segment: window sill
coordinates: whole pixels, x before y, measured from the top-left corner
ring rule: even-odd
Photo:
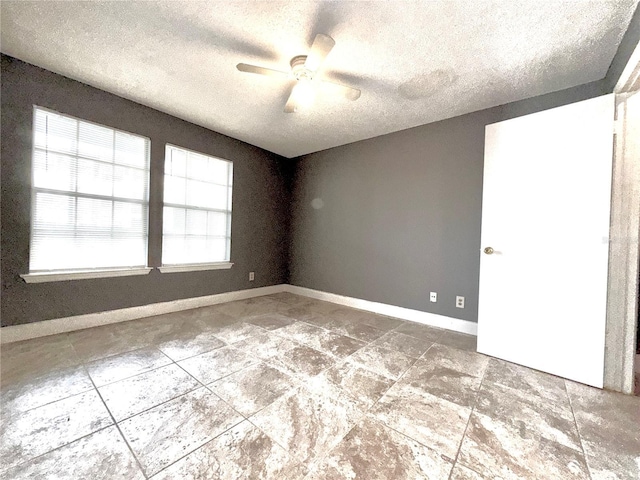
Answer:
[[[24,274],[20,275],[27,283],[40,283],[60,281],[88,279],[118,277],[126,276],[143,275],[149,274],[152,268],[148,267],[119,269],[109,270],[77,271],[57,272],[48,272]]]
[[[211,270],[230,269],[233,265],[233,263],[227,262],[219,262],[221,263],[201,264],[179,265],[170,265],[158,267],[161,273],[172,273],[185,272],[200,271]]]

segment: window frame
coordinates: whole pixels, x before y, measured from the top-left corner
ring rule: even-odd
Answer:
[[[161,265],[157,268],[162,273],[175,273],[197,271],[230,269],[234,264],[231,260],[232,240],[233,196],[233,186],[234,162],[224,158],[177,145],[166,141],[164,150],[163,169],[162,209],[163,215],[161,234],[162,243],[161,254]],[[190,209],[197,210],[222,212],[221,210],[212,208],[200,207],[184,204],[168,203],[165,198],[166,187],[165,180],[167,175],[166,170],[167,152],[170,148],[177,149],[185,152],[210,158],[229,164],[231,169],[230,173],[231,183],[227,182],[227,188],[231,187],[231,192],[229,209],[225,211],[229,215],[227,232],[228,240],[228,260],[216,262],[169,264],[164,264],[164,248],[165,226],[164,209],[167,207],[184,209],[185,211]],[[185,176],[185,180],[192,178]]]
[[[146,136],[90,121],[45,107],[32,104],[32,117],[30,173],[30,198],[29,265],[29,273],[19,275],[28,283],[38,283],[54,281],[139,275],[147,275],[153,268],[148,266],[149,245],[150,239],[149,231],[151,184],[151,139]],[[106,267],[100,267],[80,269],[31,270],[31,260],[35,218],[36,196],[39,192],[76,198],[90,198],[123,202],[146,206],[145,227],[146,232],[144,250],[144,264],[132,266]],[[36,116],[38,111],[56,115],[80,122],[111,130],[114,134],[119,133],[144,139],[146,143],[146,162],[147,168],[131,167],[146,171],[145,198],[141,200],[117,197],[114,195],[108,196],[100,194],[72,192],[35,186],[35,173],[34,162],[36,150]],[[77,159],[84,159],[91,161],[101,161],[82,156],[77,153],[73,156]]]

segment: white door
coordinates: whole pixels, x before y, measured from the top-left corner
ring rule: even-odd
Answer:
[[[613,145],[614,95],[612,94],[486,126],[482,221],[478,337],[479,352],[597,387],[603,386],[608,254]]]

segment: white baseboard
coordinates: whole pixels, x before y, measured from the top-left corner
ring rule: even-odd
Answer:
[[[177,300],[108,311],[42,321],[19,325],[0,328],[0,344],[4,344],[98,326],[105,325],[174,312],[266,295],[283,292],[285,285],[270,286],[211,295]]]
[[[416,310],[344,296],[286,284],[277,285],[177,300],[121,309],[42,321],[21,325],[2,327],[0,331],[0,344],[4,344],[83,329],[185,310],[209,306],[217,304],[283,292],[287,292],[392,317],[473,335],[477,335],[477,323]]]
[[[284,284],[284,291],[295,294],[342,305],[383,315],[411,321],[427,325],[451,330],[477,336],[477,323],[422,311],[381,303],[350,297],[334,294],[297,286]]]

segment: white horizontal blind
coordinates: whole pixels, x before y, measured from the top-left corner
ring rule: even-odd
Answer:
[[[149,140],[143,137],[101,126],[36,107],[34,111],[34,137],[32,169],[32,219],[30,261],[30,272],[84,270],[147,266],[148,222]]]
[[[175,265],[225,262],[230,260],[231,212],[233,166],[232,162],[201,154],[167,144],[165,160],[163,232],[162,265]]]

